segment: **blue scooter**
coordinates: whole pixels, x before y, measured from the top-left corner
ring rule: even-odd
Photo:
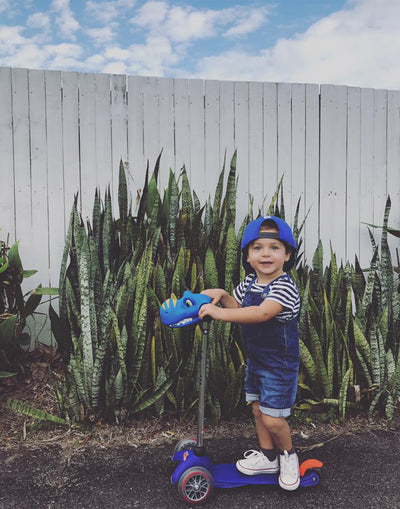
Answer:
[[[245,475],[238,471],[234,463],[220,464],[213,464],[206,453],[204,442],[204,418],[206,387],[207,350],[210,319],[200,320],[198,313],[202,305],[212,302],[209,296],[201,294],[195,294],[186,290],[180,300],[169,298],[161,305],[160,316],[162,323],[172,328],[183,327],[201,322],[202,335],[198,413],[197,439],[184,438],[176,445],[172,460],[178,464],[171,477],[171,483],[177,484],[179,493],[185,502],[191,505],[200,505],[209,500],[215,487],[220,488],[230,488],[251,485],[278,485],[279,473],[271,474],[262,474],[251,476]],[[300,464],[300,487],[307,487],[314,486],[320,482],[321,478],[319,470],[323,465],[321,461],[314,459],[308,459]]]

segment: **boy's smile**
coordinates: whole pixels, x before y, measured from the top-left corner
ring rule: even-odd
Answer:
[[[247,261],[255,271],[257,275],[259,284],[267,284],[277,278],[283,273],[283,264],[290,259],[290,252],[286,252],[285,246],[279,239],[259,238],[252,242],[249,247]],[[262,231],[274,232],[276,230],[268,229],[263,229]]]

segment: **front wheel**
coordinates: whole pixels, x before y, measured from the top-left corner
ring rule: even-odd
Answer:
[[[183,450],[192,450],[196,445],[196,439],[192,438],[182,438],[176,445],[174,451],[174,455],[178,452],[179,452]]]
[[[213,493],[214,485],[212,477],[209,471],[205,467],[192,467],[185,471],[181,476],[178,483],[178,492],[182,497],[185,502],[191,505],[201,505],[208,501],[212,494]]]

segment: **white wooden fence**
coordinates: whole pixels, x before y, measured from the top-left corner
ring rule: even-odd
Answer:
[[[96,185],[103,191],[109,182],[115,198],[120,158],[125,162],[132,196],[142,187],[147,159],[152,168],[162,148],[160,187],[166,187],[169,167],[178,172],[185,163],[192,186],[202,201],[213,192],[226,152],[228,160],[238,149],[238,221],[243,218],[249,206],[249,195],[253,196],[255,208],[267,206],[283,173],[287,219],[291,221],[297,201],[301,196],[301,217],[310,209],[305,232],[305,253],[309,261],[321,237],[328,258],[330,240],[339,259],[354,261],[354,254],[358,254],[363,265],[369,262],[371,251],[367,229],[361,222],[381,224],[387,192],[392,198],[391,225],[399,229],[400,215],[400,92],[329,85],[210,81],[0,68],[0,226],[2,239],[9,233],[20,242],[21,257],[26,268],[35,268],[40,271],[29,283],[30,289],[40,283],[56,286],[67,223],[74,195],[78,190],[83,216],[90,215]]]

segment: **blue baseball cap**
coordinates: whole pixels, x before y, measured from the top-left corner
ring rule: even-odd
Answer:
[[[276,238],[281,241],[286,243],[291,249],[291,257],[284,265],[283,269],[286,271],[290,270],[294,266],[295,260],[295,254],[297,249],[297,245],[290,227],[285,221],[275,216],[261,216],[250,222],[246,227],[244,231],[241,244],[242,256],[242,262],[247,274],[253,270],[247,260],[247,253],[249,244],[253,241],[261,237],[272,238]],[[267,234],[260,233],[261,225],[267,220],[272,221],[276,226],[279,233],[275,234],[265,233]]]

